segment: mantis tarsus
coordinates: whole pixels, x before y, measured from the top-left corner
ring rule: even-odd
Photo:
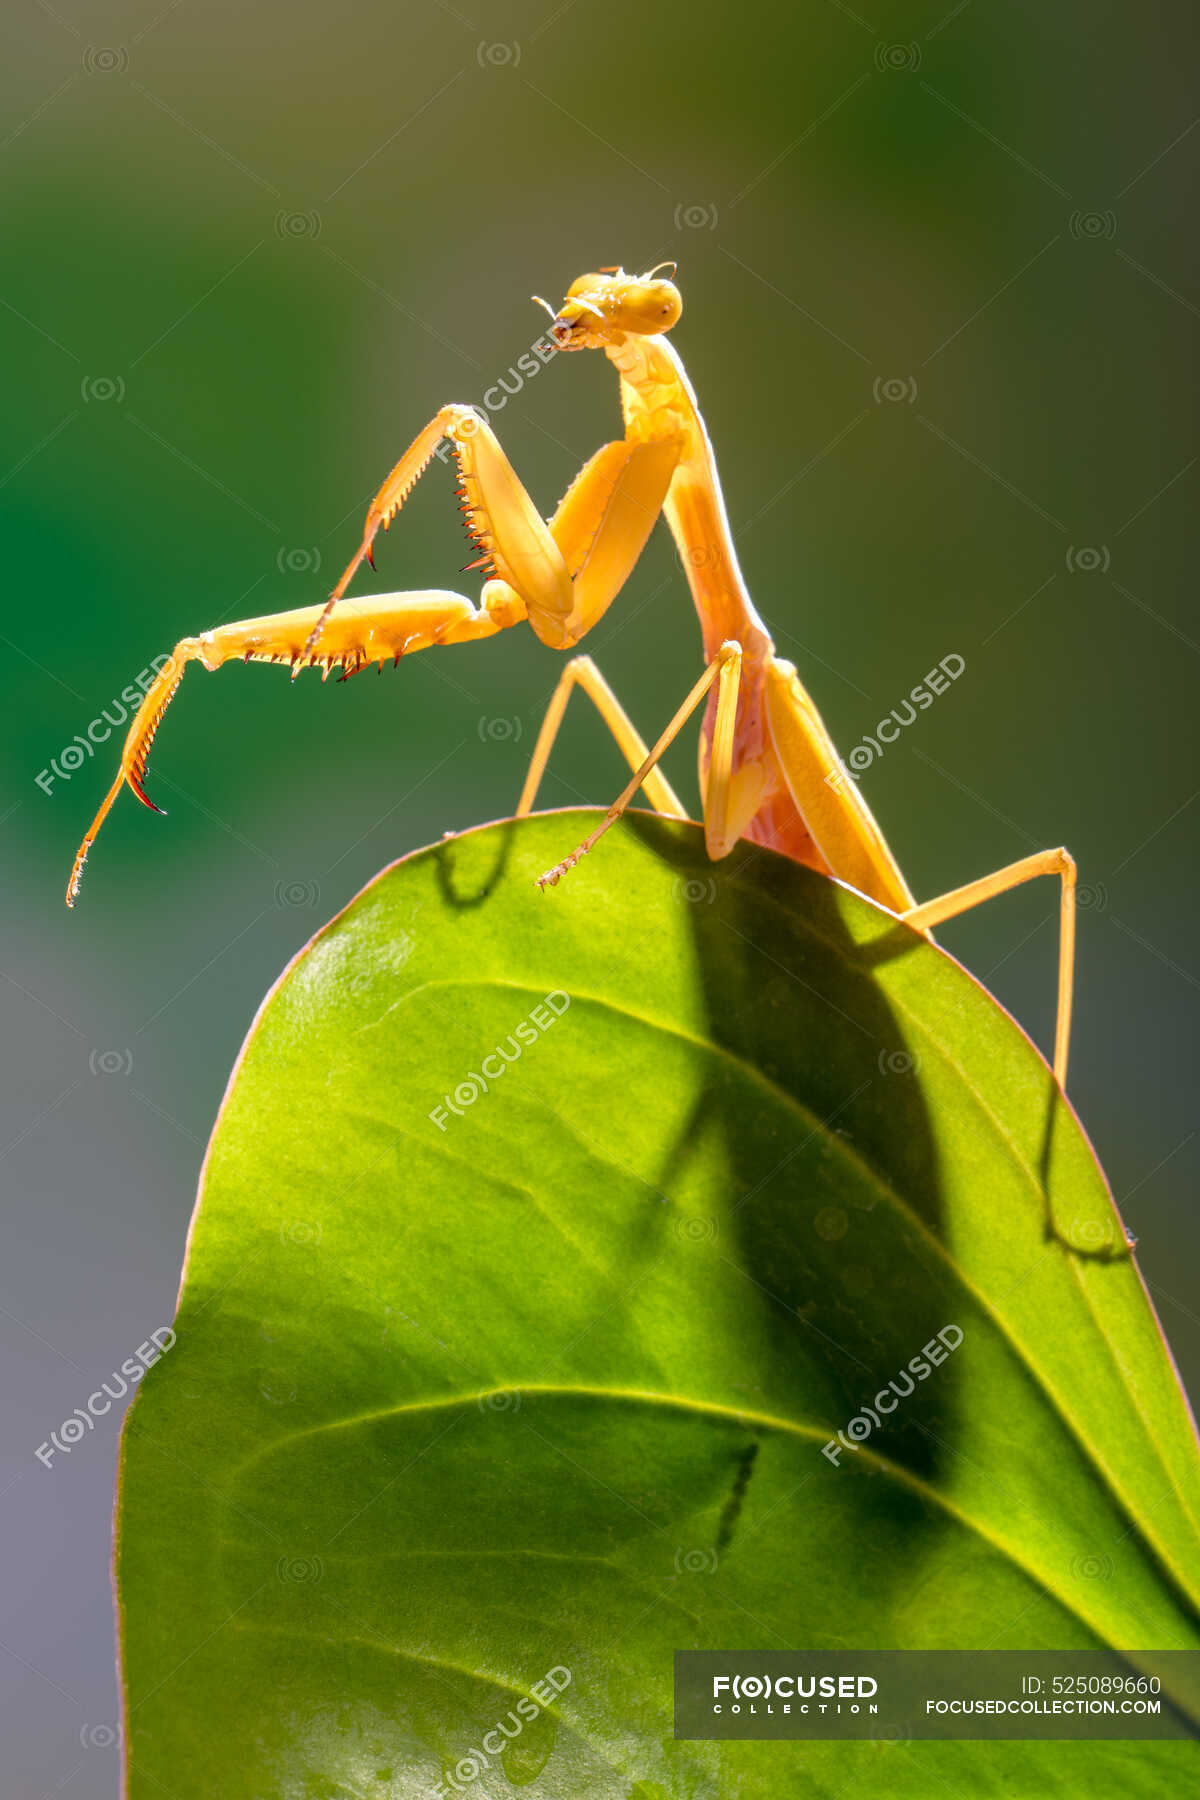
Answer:
[[[619,374],[625,433],[590,457],[549,521],[543,521],[486,420],[466,405],[445,405],[416,438],[370,505],[361,544],[327,603],[222,626],[179,642],[140,706],[123,747],[120,770],[76,856],[66,899],[73,905],[87,852],[124,781],[152,809],[142,783],[151,742],[188,662],[198,660],[210,671],[233,659],[288,663],[294,677],[304,666],[341,667],[343,677],[418,649],[482,639],[523,621],[552,649],[573,649],[598,621],[623,587],[661,510],[677,544],[702,627],[706,669],[649,750],[591,658],[577,656],[564,668],[535,745],[516,816],[530,813],[573,686],[589,694],[633,771],[630,782],[586,840],[539,880],[554,886],[625,811],[640,787],[658,813],[688,817],[658,764],[662,755],[701,703],[700,779],[707,850],[719,860],[744,836],[856,888],[921,932],[1037,875],[1057,875],[1061,882],[1059,978],[1054,1071],[1065,1085],[1073,982],[1075,863],[1062,847],[1043,851],[918,906],[858,787],[846,775],[828,732],[793,665],[778,657],[739,570],[710,441],[684,366],[666,336],[682,314],[680,290],[659,269],[634,277],[617,268],[580,276],[553,317],[551,331],[560,350],[603,349]],[[477,606],[457,593],[432,589],[341,600],[381,526],[386,528],[444,439],[450,441],[460,473],[459,499],[488,578]]]

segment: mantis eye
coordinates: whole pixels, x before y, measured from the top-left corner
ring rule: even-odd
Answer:
[[[632,285],[621,301],[621,323],[624,328],[640,334],[656,334],[671,329],[678,320],[682,311],[682,299],[678,289],[669,280],[653,280]]]

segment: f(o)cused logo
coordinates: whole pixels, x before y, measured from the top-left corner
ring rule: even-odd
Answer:
[[[1077,239],[1097,239],[1110,240],[1116,235],[1117,221],[1115,213],[1111,210],[1097,211],[1082,211],[1076,210],[1071,213],[1068,223],[1069,233]]]
[[[718,1566],[718,1556],[715,1549],[697,1549],[685,1550],[681,1547],[676,1550],[674,1560],[675,1571],[680,1574],[714,1573]]]
[[[677,1236],[683,1241],[693,1243],[709,1242],[717,1238],[719,1227],[715,1218],[694,1216],[676,1220],[674,1228]]]
[[[116,1747],[121,1741],[120,1729],[110,1724],[99,1724],[93,1725],[85,1724],[80,1728],[79,1739],[82,1747],[106,1749]]]
[[[1073,573],[1107,572],[1110,566],[1111,556],[1107,545],[1093,546],[1069,546],[1065,558],[1067,569]]]
[[[691,904],[712,903],[715,899],[717,890],[715,878],[684,877],[676,881],[674,889],[676,897]]]
[[[281,1557],[277,1563],[276,1570],[279,1581],[287,1583],[314,1584],[320,1580],[323,1574],[323,1561],[318,1555],[307,1557]]]
[[[1113,1559],[1108,1554],[1084,1553],[1072,1558],[1071,1571],[1076,1577],[1087,1580],[1110,1580],[1114,1571]]]
[[[522,52],[520,41],[508,42],[501,41],[491,42],[482,41],[477,45],[476,56],[480,68],[497,67],[515,67],[520,65]]]
[[[1110,1243],[1113,1235],[1111,1226],[1102,1219],[1094,1218],[1086,1218],[1073,1220],[1068,1233],[1069,1242],[1078,1250],[1101,1250]]]
[[[292,881],[276,883],[274,891],[276,906],[281,909],[294,908],[313,908],[320,898],[320,886],[315,882]]]
[[[80,387],[81,397],[85,403],[97,402],[106,403],[115,400],[118,404],[125,399],[126,385],[123,377],[98,376],[100,377],[83,377]]]
[[[888,44],[880,42],[876,47],[874,53],[874,62],[877,69],[883,73],[904,72],[913,72],[921,66],[921,48],[916,42],[907,44],[900,43]]]
[[[83,67],[88,75],[104,75],[116,73],[123,73],[128,69],[129,57],[126,47],[99,47],[89,46],[83,53]]]
[[[480,1411],[503,1413],[520,1411],[522,1396],[520,1390],[502,1390],[480,1395],[477,1404]]]
[[[314,210],[289,211],[281,210],[275,216],[275,232],[280,239],[316,239],[320,234],[322,227],[321,214]]]
[[[696,568],[706,567],[718,562],[721,553],[715,546],[704,544],[695,544],[687,547],[679,553],[681,561],[685,567]]]
[[[458,1760],[446,1773],[443,1786],[455,1791],[462,1791],[474,1784],[489,1766],[486,1759],[480,1752],[472,1751]]]
[[[482,742],[502,743],[507,742],[519,742],[524,728],[520,717],[498,717],[496,718],[481,718],[477,728],[479,737]]]
[[[280,1227],[280,1239],[282,1243],[300,1246],[314,1246],[321,1244],[323,1233],[321,1223],[304,1220],[285,1221]]]
[[[718,222],[719,212],[715,203],[694,203],[677,205],[674,212],[674,222],[677,229],[695,230],[700,229],[714,230]]]
[[[872,385],[872,394],[877,404],[914,404],[918,397],[918,384],[913,376],[907,377],[876,378]]]
[[[319,572],[322,564],[322,556],[318,547],[308,548],[301,547],[291,548],[281,548],[276,554],[276,566],[282,574],[306,574]]]
[[[489,423],[486,411],[479,406],[471,405],[456,408],[454,417],[449,427],[447,434],[452,441],[471,438],[479,431],[480,426]]]

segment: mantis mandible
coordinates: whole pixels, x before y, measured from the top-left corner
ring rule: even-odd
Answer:
[[[852,886],[921,933],[1037,875],[1060,878],[1060,937],[1054,1073],[1065,1086],[1072,1001],[1076,867],[1065,848],[1046,849],[921,905],[916,903],[872,813],[845,768],[794,666],[778,657],[739,568],[710,441],[686,372],[667,335],[683,311],[672,263],[637,277],[612,267],[578,278],[557,311],[542,300],[559,350],[602,349],[618,372],[625,431],[587,461],[548,522],[543,520],[485,418],[463,404],[441,407],[398,462],[369,507],[361,545],[326,603],[217,627],[181,640],[148,691],[126,738],[119,771],[77,854],[66,896],[73,905],[87,853],[123,783],[156,812],[143,787],[148,750],[189,661],[211,670],[233,659],[288,663],[294,679],[302,667],[340,665],[343,678],[419,649],[479,640],[526,620],[544,645],[573,649],[608,610],[633,569],[660,512],[673,532],[704,636],[705,670],[650,749],[590,657],[576,656],[564,667],[535,745],[516,816],[530,813],[573,687],[589,695],[634,773],[589,837],[539,880],[540,887],[557,884],[627,808],[640,788],[658,813],[687,819],[685,808],[658,765],[666,749],[703,703],[699,763],[706,847],[716,861],[744,837]],[[386,529],[444,439],[451,445],[460,475],[459,498],[487,578],[478,603],[446,590],[399,592],[341,601],[382,525]]]

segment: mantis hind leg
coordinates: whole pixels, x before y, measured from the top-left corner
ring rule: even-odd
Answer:
[[[1060,877],[1060,934],[1057,1012],[1053,1069],[1060,1086],[1065,1090],[1067,1072],[1074,983],[1076,863],[1069,853],[1062,847],[1042,851],[898,915],[917,930],[927,930],[1029,880],[1046,874]]]
[[[571,660],[561,674],[541,726],[515,816],[524,818],[531,811],[573,689],[578,685],[593,702],[632,770],[641,767],[650,756],[647,746],[607,681],[589,656],[581,655]],[[660,769],[651,766],[643,783],[646,798],[658,813],[686,819],[689,814]]]

